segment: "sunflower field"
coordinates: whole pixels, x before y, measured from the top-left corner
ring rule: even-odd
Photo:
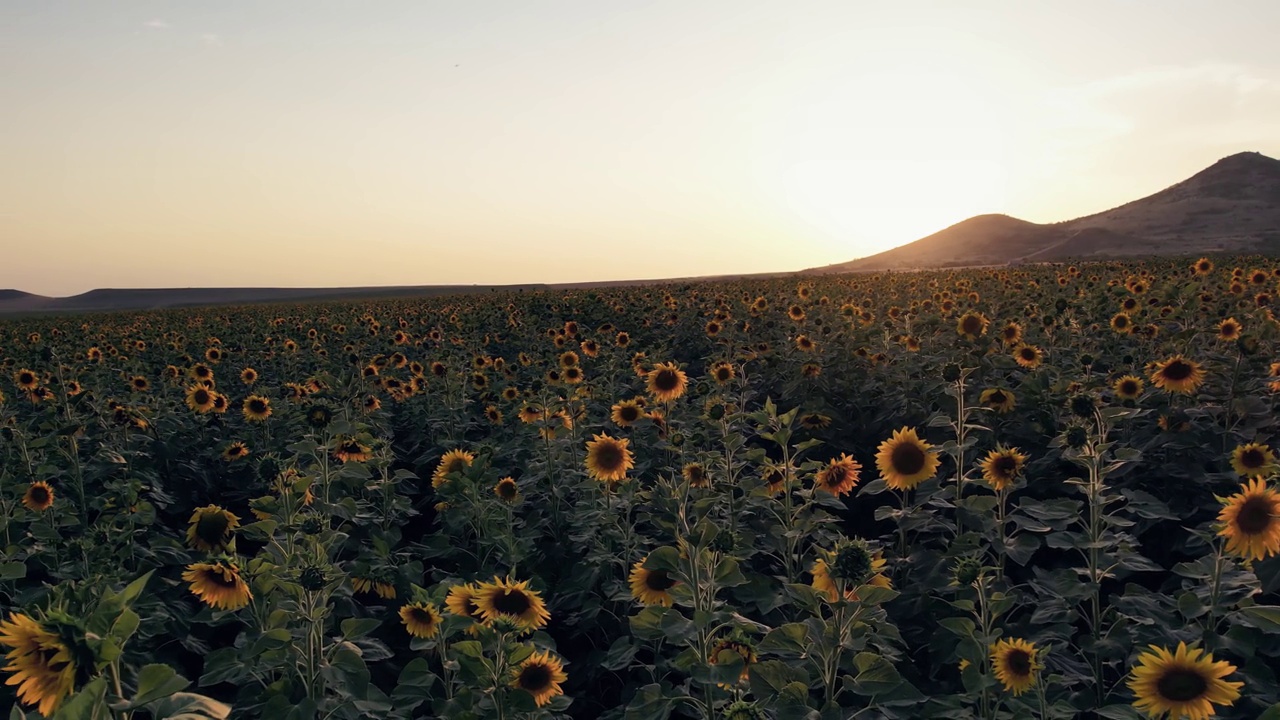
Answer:
[[[0,676],[11,719],[429,718],[805,719],[866,718],[1280,718],[1280,507],[1275,409],[1280,387],[1280,266],[1273,257],[1223,257],[521,291],[373,301],[14,318],[0,322]]]

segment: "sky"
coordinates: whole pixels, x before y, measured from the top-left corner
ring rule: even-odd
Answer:
[[[1090,214],[1163,189],[1227,155],[1249,150],[1280,158],[1280,52],[1275,51],[1280,1],[1040,2],[695,1],[260,2],[3,0],[0,14],[0,287],[61,296],[101,287],[332,286],[565,282],[787,271],[845,261],[904,244],[976,214],[999,212],[1046,223]]]

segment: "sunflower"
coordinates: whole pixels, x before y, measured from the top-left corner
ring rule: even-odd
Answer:
[[[0,623],[0,644],[12,648],[5,656],[10,661],[4,669],[12,674],[5,685],[17,685],[16,695],[23,704],[36,706],[42,716],[51,718],[64,699],[74,691],[77,669],[73,659],[71,649],[55,631],[46,628],[38,621],[22,613],[12,613],[8,619]]]
[[[37,374],[33,371],[24,368],[17,371],[14,376],[14,383],[21,389],[28,392],[33,390],[39,385],[39,379]]]
[[[392,583],[372,577],[354,576],[351,580],[353,590],[357,593],[368,594],[374,594],[383,599],[394,599],[397,595],[395,587]]]
[[[1004,344],[1008,346],[1015,346],[1019,344],[1023,336],[1023,329],[1017,322],[1011,321],[1005,325],[1001,331],[1001,339]]]
[[[452,585],[445,599],[445,605],[449,612],[456,616],[472,619],[477,623],[483,623],[484,619],[475,600],[479,589],[475,583]]]
[[[722,386],[733,380],[736,374],[736,370],[732,364],[726,361],[720,361],[713,364],[709,369],[709,373],[714,382]]]
[[[1187,394],[1193,393],[1204,381],[1204,372],[1199,364],[1180,355],[1175,355],[1165,360],[1155,363],[1149,373],[1149,377],[1155,386],[1168,392],[1177,392]]]
[[[361,443],[354,438],[339,439],[336,449],[333,452],[334,457],[343,463],[354,462],[363,462],[372,458],[372,453],[371,448]]]
[[[1231,455],[1231,464],[1236,473],[1243,477],[1250,478],[1267,476],[1275,472],[1275,455],[1267,444],[1249,443],[1235,448]]]
[[[828,416],[818,413],[810,413],[800,417],[800,425],[806,429],[823,429],[830,426],[832,419]]]
[[[260,422],[264,421],[271,416],[272,412],[269,399],[258,395],[251,395],[244,399],[242,406],[242,411],[245,418],[252,422]]]
[[[496,575],[493,581],[479,583],[475,593],[474,602],[481,616],[486,622],[491,623],[501,618],[507,619],[524,631],[536,630],[545,626],[551,617],[537,591],[528,589],[529,581],[515,582],[511,578],[499,579]]]
[[[1218,325],[1218,338],[1223,341],[1233,341],[1239,338],[1242,327],[1240,323],[1233,318],[1227,318]]]
[[[30,510],[37,512],[42,512],[50,508],[53,504],[55,495],[51,486],[46,481],[34,481],[28,488],[24,494],[22,500],[23,505]]]
[[[708,660],[709,665],[715,665],[732,662],[736,658],[740,658],[743,664],[738,680],[743,683],[749,676],[749,669],[751,665],[757,662],[758,658],[756,651],[752,644],[741,633],[736,633],[728,637],[718,640],[710,649]],[[731,687],[722,683],[717,683],[724,689],[731,691]]]
[[[190,583],[190,591],[212,608],[231,611],[244,607],[253,597],[247,584],[242,578],[238,567],[232,562],[221,560],[211,563],[195,563],[190,565],[181,577]]]
[[[1246,559],[1261,560],[1280,552],[1280,494],[1269,488],[1261,478],[1255,478],[1241,485],[1241,492],[1227,498],[1217,520],[1224,524],[1218,535],[1227,538],[1226,550]]]
[[[708,488],[711,484],[711,478],[705,466],[700,463],[694,462],[684,464],[681,473],[683,478],[691,487],[698,488]]]
[[[1027,369],[1034,369],[1040,366],[1043,360],[1043,351],[1035,345],[1023,344],[1018,347],[1014,352],[1014,358],[1018,365]]]
[[[520,499],[520,495],[518,486],[515,480],[511,477],[504,477],[495,484],[493,491],[498,498],[507,503],[515,503]]]
[[[1006,414],[1012,411],[1016,402],[1016,398],[1014,394],[1008,390],[999,388],[989,388],[982,391],[979,398],[980,404],[1000,414]]]
[[[847,543],[833,551],[818,550],[818,557],[810,571],[813,577],[811,586],[831,603],[839,599],[838,581],[844,584],[844,598],[851,602],[858,600],[857,587],[864,585],[889,589],[893,586],[890,580],[883,572],[888,564],[880,551],[871,552],[862,541]]]
[[[633,564],[629,579],[632,597],[643,605],[660,605],[666,607],[672,607],[673,599],[668,591],[678,583],[666,570],[648,569],[644,567],[649,558],[647,557],[643,561]]]
[[[633,399],[631,400],[624,400],[614,404],[611,409],[611,420],[620,427],[629,427],[644,417],[644,410],[639,401]]]
[[[195,510],[189,521],[187,536],[188,545],[203,552],[212,553],[224,551],[232,539],[235,530],[239,525],[239,518],[232,513],[216,505],[209,505]]]
[[[150,387],[149,380],[143,376],[135,376],[130,379],[130,384],[133,391],[138,392],[146,392]]]
[[[442,457],[432,476],[432,488],[438,488],[447,482],[449,473],[460,472],[471,466],[475,459],[475,455],[462,449],[453,449],[445,453]]]
[[[1115,333],[1122,334],[1132,334],[1134,325],[1130,316],[1124,311],[1113,316],[1110,321],[1110,326]]]
[[[861,466],[858,462],[848,455],[843,453],[837,458],[831,458],[826,466],[816,473],[815,484],[815,489],[837,496],[837,497],[848,493],[859,483]]]
[[[586,444],[587,454],[585,462],[589,477],[602,482],[618,482],[626,480],[626,472],[634,467],[633,455],[628,448],[629,440],[613,438],[605,434],[597,434]]]
[[[417,638],[424,639],[433,637],[439,633],[443,619],[438,609],[430,603],[416,602],[401,607],[399,615],[403,624],[410,635]]]
[[[1003,639],[991,645],[990,656],[995,676],[1003,685],[1005,690],[1017,696],[1028,690],[1035,684],[1038,672],[1043,668],[1037,660],[1037,650],[1034,643],[1022,639],[1014,638],[1007,640]]]
[[[968,312],[959,318],[956,327],[957,333],[966,339],[973,340],[986,333],[990,322],[983,314],[974,312]]]
[[[1193,264],[1192,268],[1195,275],[1200,276],[1208,275],[1214,268],[1214,263],[1207,258],[1201,258]]]
[[[995,490],[1000,491],[1006,489],[1020,474],[1027,459],[1017,448],[997,448],[989,453],[979,464],[984,478]]]
[[[1133,705],[1153,719],[1167,714],[1176,718],[1187,716],[1193,720],[1206,720],[1216,714],[1214,704],[1231,706],[1240,696],[1241,682],[1229,682],[1222,679],[1236,670],[1235,666],[1223,661],[1216,661],[1201,648],[1189,648],[1181,641],[1174,652],[1152,644],[1149,651],[1141,654],[1127,684],[1136,697]]]
[[[245,443],[236,441],[229,444],[222,452],[222,458],[226,461],[230,462],[244,457],[248,455],[249,451]]]
[[[258,372],[252,368],[244,368],[240,374],[240,378],[243,383],[247,385],[252,385],[258,380]]]
[[[877,467],[889,487],[895,489],[912,489],[935,474],[939,465],[939,460],[936,453],[930,450],[931,445],[919,439],[915,429],[904,427],[893,433],[892,437],[880,444],[876,458]]]
[[[674,401],[684,394],[687,384],[687,375],[674,363],[669,362],[656,364],[647,374],[647,389],[656,401],[664,403]]]
[[[1124,400],[1135,400],[1140,396],[1144,388],[1144,383],[1139,377],[1132,375],[1126,375],[1116,380],[1113,386],[1113,390],[1117,398]]]
[[[560,684],[568,679],[560,660],[544,651],[534,653],[524,660],[514,670],[514,675],[511,686],[529,693],[538,707],[546,706],[555,696],[564,694]]]

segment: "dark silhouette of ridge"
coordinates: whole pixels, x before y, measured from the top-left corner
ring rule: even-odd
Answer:
[[[1280,253],[1280,161],[1255,152],[1243,152],[1223,158],[1189,178],[1156,193],[1105,211],[1059,223],[1038,224],[999,214],[975,216],[917,241],[865,258],[806,271],[812,273],[1008,264],[1079,259],[1230,252],[1247,253]]]

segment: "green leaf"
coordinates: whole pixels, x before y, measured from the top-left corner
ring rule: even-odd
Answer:
[[[381,624],[380,620],[369,618],[349,618],[342,621],[340,625],[343,637],[349,640],[360,638],[378,628]]]
[[[669,573],[675,573],[679,571],[680,554],[677,548],[670,546],[663,546],[652,551],[646,559],[643,565],[644,568],[650,570],[663,570]]]
[[[140,624],[140,617],[136,612],[129,608],[125,608],[116,620],[111,629],[111,635],[121,644],[125,643],[136,631]]]
[[[108,710],[105,706],[105,695],[107,687],[106,678],[100,676],[90,682],[78,693],[60,707],[58,711],[54,714],[52,720],[92,720],[100,716],[107,716]]]
[[[161,664],[147,664],[140,669],[137,680],[137,691],[126,709],[133,709],[183,690],[189,685],[190,681],[180,675],[171,667]]]
[[[477,641],[462,641],[454,643],[450,647],[452,650],[460,654],[470,657],[479,658],[483,658],[483,647],[481,643]]]
[[[757,649],[762,653],[775,653],[790,656],[802,657],[809,651],[808,627],[801,623],[788,623],[770,631],[760,642]]]
[[[600,663],[602,668],[615,671],[624,669],[630,665],[639,648],[639,646],[632,644],[630,637],[623,636],[615,640],[608,651],[605,657]]]
[[[0,580],[16,580],[25,578],[27,571],[26,566],[24,562],[6,562],[0,564]]]
[[[715,570],[714,578],[717,584],[721,587],[735,587],[741,585],[746,584],[748,581],[741,571],[738,561],[734,558],[730,557],[726,557],[720,561]]]
[[[626,709],[625,720],[667,720],[677,703],[677,699],[664,693],[661,685],[655,683],[641,687]]]
[[[1280,720],[1280,703],[1278,703],[1265,710],[1256,720]]]
[[[1247,622],[1253,626],[1268,632],[1280,632],[1280,606],[1251,606],[1238,609],[1238,614],[1243,615]]]
[[[123,591],[115,599],[124,607],[128,606],[141,594],[154,571],[149,571],[125,587]]]
[[[902,682],[901,676],[889,661],[876,653],[864,652],[855,656],[854,663],[859,672],[855,677],[853,685],[855,692],[865,695],[874,695],[891,691],[898,687]]]

